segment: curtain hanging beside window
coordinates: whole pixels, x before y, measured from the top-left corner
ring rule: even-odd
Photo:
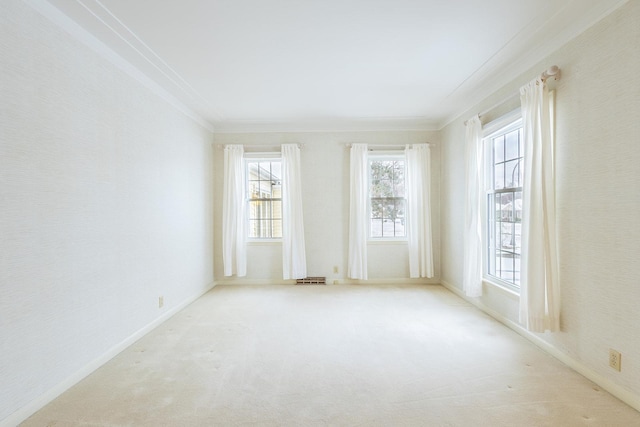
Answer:
[[[307,277],[302,204],[300,150],[298,144],[285,144],[281,145],[282,157],[282,211],[283,226],[282,239],[283,269],[283,279],[298,279]]]
[[[479,116],[477,115],[466,121],[465,156],[466,172],[465,213],[464,255],[463,276],[463,288],[467,296],[478,297],[482,295],[482,235],[481,208],[483,188],[483,153],[481,136],[482,126]]]
[[[523,209],[522,228],[522,250],[525,255],[522,260],[521,270],[520,320],[528,330],[536,332],[553,331],[559,330],[560,305],[560,293],[558,279],[558,267],[556,243],[555,214],[555,197],[554,154],[549,93],[543,78],[537,78],[520,89],[523,121],[524,161]]]
[[[368,165],[367,144],[352,144],[350,151],[350,202],[349,235],[348,277],[352,279],[360,279],[365,280],[368,278],[367,269],[367,253],[368,223],[367,213],[368,211]]]
[[[410,277],[414,278],[423,277],[430,278],[434,276],[432,243],[430,188],[430,148],[428,144],[414,144],[405,148],[406,164],[407,217],[408,221],[407,228]]]
[[[246,244],[247,225],[244,193],[245,177],[243,158],[244,150],[242,145],[226,145],[224,149],[224,185],[223,189],[222,238],[222,249],[224,272],[224,276],[231,276],[235,274],[240,277],[246,276],[246,265],[247,261]]]

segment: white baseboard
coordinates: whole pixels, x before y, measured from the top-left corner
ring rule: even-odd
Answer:
[[[503,315],[482,303],[478,298],[473,298],[467,297],[461,289],[454,286],[441,279],[441,284],[446,288],[475,306],[487,314],[505,325],[533,343],[541,349],[562,362],[569,367],[598,385],[611,394],[636,410],[640,411],[640,396],[619,385],[595,371],[581,362],[575,359],[543,339],[527,330],[519,324],[503,316]]]
[[[436,278],[429,279],[425,278],[414,279],[406,278],[394,278],[376,279],[360,280],[340,278],[341,279],[335,278],[327,277],[327,285],[352,285],[356,284],[363,285],[387,285],[410,284],[440,284],[440,280]],[[295,285],[296,281],[294,280],[251,279],[247,279],[234,277],[231,278],[219,280],[214,283],[217,285]]]
[[[440,283],[440,280],[435,278],[428,279],[428,278],[385,278],[381,279],[370,279],[366,280],[346,279],[336,279],[337,283],[333,283],[331,284],[344,285],[397,285],[420,284],[432,284],[436,285]]]
[[[102,355],[90,362],[58,384],[16,411],[3,420],[0,420],[0,427],[13,427],[19,424],[52,401],[64,392],[82,380],[134,343],[170,318],[184,308],[199,298],[214,287],[215,283],[212,282],[201,292],[186,299],[181,303],[165,312],[153,321],[110,349]]]

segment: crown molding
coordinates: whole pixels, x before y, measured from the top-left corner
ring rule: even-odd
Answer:
[[[280,133],[303,132],[348,132],[371,131],[435,131],[439,129],[437,121],[422,117],[408,117],[406,118],[366,118],[344,119],[327,119],[319,120],[315,119],[262,121],[254,120],[230,120],[214,122],[216,133]]]
[[[438,129],[441,130],[481,103],[502,89],[510,85],[523,85],[526,81],[518,82],[514,81],[578,36],[628,2],[630,0],[619,0],[615,2],[595,2],[591,8],[576,19],[570,18],[575,16],[570,10],[564,9],[539,26],[538,32],[530,38],[537,38],[532,49],[521,49],[520,45],[526,44],[526,40],[514,40],[500,50],[495,56],[496,61],[476,71],[477,77],[467,81],[473,88],[465,94],[466,101],[463,106],[447,116],[439,122]],[[515,48],[521,50],[520,55],[506,66],[500,65],[505,63],[498,58],[508,54],[507,50]],[[549,32],[549,28],[559,28],[553,35],[547,36],[544,32]],[[573,7],[581,7],[578,1]],[[529,77],[532,79],[537,75],[533,74]],[[556,64],[562,68],[562,62]],[[565,25],[568,21],[572,25]],[[464,84],[457,89],[464,88]],[[545,64],[549,66],[555,64]]]
[[[28,5],[61,29],[86,46],[116,67],[131,77],[179,111],[209,131],[214,132],[214,125],[189,107],[141,70],[112,49],[46,0],[22,0]],[[113,32],[113,27],[106,25],[105,21],[99,20],[104,24]]]

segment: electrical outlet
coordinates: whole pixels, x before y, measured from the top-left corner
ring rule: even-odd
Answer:
[[[609,349],[609,366],[614,369],[618,371],[621,371],[621,353],[613,349]]]
[[[333,269],[333,273],[339,273],[339,268],[338,266],[334,266]]]
[[[162,308],[164,304],[164,300],[163,296],[159,296],[158,301],[158,307],[161,308]]]

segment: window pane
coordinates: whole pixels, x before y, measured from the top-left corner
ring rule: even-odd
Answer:
[[[256,160],[247,162],[247,190],[249,199],[248,206],[249,229],[247,234],[251,238],[270,238],[281,237],[282,233],[281,217],[282,213],[281,190],[281,162],[278,160]]]
[[[393,197],[393,184],[391,180],[385,179],[378,181],[378,184],[374,190],[374,197]]]
[[[520,157],[519,152],[519,130],[514,130],[506,135],[506,149],[505,160],[511,160]]]
[[[515,221],[521,221],[522,219],[522,192],[515,192],[514,195],[514,207]]]
[[[504,160],[504,136],[500,136],[493,139],[494,149],[494,162],[496,163],[505,161]]]
[[[257,220],[251,219],[249,222],[249,237],[258,237],[259,235],[259,221]]]
[[[249,184],[249,198],[259,198],[260,196],[260,181],[250,181]]]
[[[505,187],[507,188],[520,187],[520,179],[519,168],[520,160],[513,160],[505,163],[505,175],[506,173],[505,182]]]
[[[377,200],[371,200],[371,212],[372,218],[382,218],[383,216],[383,204],[381,201]]]
[[[514,223],[506,223],[502,222],[501,225],[501,235],[500,248],[506,250],[512,251],[515,245],[514,228]]]
[[[271,225],[269,220],[264,220],[264,219],[259,221],[260,227],[260,236],[258,237],[268,238],[272,236],[271,229]]]
[[[282,236],[282,221],[279,219],[274,219],[272,222],[272,229],[271,236],[274,238],[281,238]]]
[[[372,219],[371,222],[371,236],[374,237],[382,237],[382,219]]]
[[[499,163],[501,164],[496,164],[494,168],[494,187],[497,191],[504,188],[504,163]]]
[[[271,218],[276,219],[281,219],[282,217],[282,201],[280,200],[274,200],[270,202],[271,206]]]
[[[395,201],[392,198],[391,200],[387,200],[384,202],[383,209],[383,218],[388,219],[395,219],[396,213]]]
[[[396,159],[370,159],[370,183],[369,187],[371,215],[370,237],[392,237],[405,236],[404,223],[405,208],[404,204],[405,186],[405,162],[401,156],[394,156]]]
[[[249,204],[249,214],[248,212],[249,219],[255,219],[260,217],[259,212],[260,208],[260,204],[261,202],[254,201],[250,201]]]
[[[518,131],[519,143],[519,157],[524,157],[523,135],[523,130],[521,127]]]
[[[281,173],[281,162],[277,161],[279,162],[272,162],[270,163],[271,169],[271,174],[270,178],[275,185],[279,185],[280,183],[282,174]]]
[[[485,235],[487,236],[486,249],[488,255],[486,261],[486,273],[508,283],[518,287],[520,282],[520,261],[522,228],[521,224],[522,214],[522,191],[509,191],[522,188],[523,167],[522,128],[514,129],[512,126],[510,131],[494,137],[489,142],[492,153],[492,157],[486,160],[486,165],[491,175],[490,182],[492,186],[488,195],[486,211],[487,215]]]
[[[395,203],[396,209],[396,219],[401,220],[401,222],[404,228],[405,212],[405,199],[399,198],[398,198]]]
[[[270,180],[271,178],[271,162],[260,162],[258,167],[259,177],[260,180]]]
[[[397,218],[395,221],[395,237],[403,237],[406,235],[405,230],[405,222],[403,218]]]

